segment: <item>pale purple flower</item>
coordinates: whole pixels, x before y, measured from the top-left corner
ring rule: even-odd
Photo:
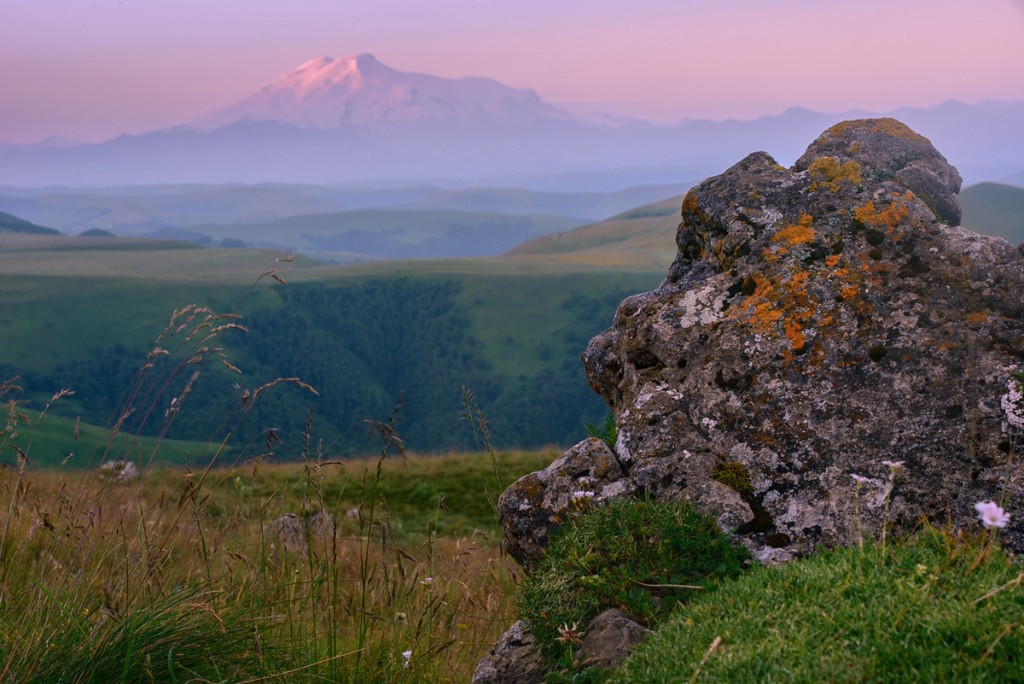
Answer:
[[[1006,416],[1007,424],[1011,427],[1018,430],[1024,430],[1024,398],[1020,383],[1015,377],[1011,377],[1007,382],[1007,393],[1002,396],[1000,402],[1003,410]]]
[[[851,476],[858,486],[866,484],[871,482],[870,478],[864,477],[859,475],[855,473],[851,473]]]
[[[408,650],[401,653],[404,660],[403,668],[409,668],[411,665],[412,650]]]
[[[592,491],[583,490],[579,490],[574,492],[570,495],[570,500],[574,502],[583,500],[587,500],[592,499],[596,494]]]
[[[993,501],[975,503],[975,508],[979,515],[984,526],[990,528],[1004,528],[1010,519],[1010,515],[1005,512],[1003,508]]]
[[[882,464],[888,467],[892,471],[894,472],[900,469],[904,466],[904,461],[899,461],[883,460]]]

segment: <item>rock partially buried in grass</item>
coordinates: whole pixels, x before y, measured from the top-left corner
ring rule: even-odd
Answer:
[[[99,469],[99,474],[102,479],[110,480],[121,483],[128,483],[136,480],[141,476],[138,468],[134,462],[125,460],[111,460],[103,463]]]
[[[308,518],[304,518],[292,513],[282,515],[272,521],[269,525],[269,537],[277,550],[290,552],[301,551],[305,550],[309,539],[330,539],[335,533],[335,526],[332,515],[327,511],[319,511]]]
[[[568,516],[588,506],[597,505],[602,501],[632,493],[633,483],[623,480],[623,471],[614,454],[602,440],[592,437],[574,446],[544,470],[531,473],[512,484],[499,498],[498,511],[505,533],[506,551],[527,568],[538,557],[547,544],[549,534],[560,528]]]
[[[525,622],[517,620],[498,640],[488,653],[479,663],[472,678],[472,684],[542,684],[545,680],[546,669],[543,664],[542,656],[534,637],[529,631]]]
[[[614,608],[609,608],[593,618],[588,625],[573,664],[574,668],[598,667],[603,668],[614,668],[621,664],[629,654],[651,631],[629,617],[626,613]]]
[[[879,537],[883,526],[910,528],[924,519],[975,527],[973,501],[997,500],[1022,501],[1016,444],[1004,431],[1000,402],[1011,364],[1024,360],[1024,256],[1010,244],[957,227],[959,174],[926,139],[892,118],[842,122],[819,136],[791,170],[760,151],[691,190],[683,201],[677,256],[660,288],[623,300],[610,329],[591,340],[583,356],[590,384],[614,411],[619,433],[613,454],[619,471],[611,482],[623,496],[641,491],[657,499],[686,498],[765,562],[783,561],[825,546],[856,544],[860,535]],[[563,502],[579,487],[572,477],[553,476],[548,470],[525,477],[504,493],[500,513],[511,555],[528,565],[539,553]],[[1015,514],[1000,537],[1009,548],[1024,552],[1024,515]],[[574,459],[595,449],[583,443],[566,452]],[[905,462],[894,474],[882,460]],[[858,488],[850,474],[867,478]]]

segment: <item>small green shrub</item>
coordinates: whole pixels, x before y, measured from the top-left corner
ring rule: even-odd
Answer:
[[[1024,573],[1020,564],[1007,556],[989,536],[959,536],[927,528],[915,537],[884,549],[880,544],[825,552],[778,567],[758,567],[733,581],[723,582],[713,596],[700,596],[680,609],[637,649],[614,676],[616,682],[778,682],[815,684],[819,682],[1024,682]]]
[[[585,425],[588,437],[594,437],[600,439],[606,443],[610,449],[614,450],[617,439],[617,428],[614,414],[609,414],[605,419],[601,426],[599,427],[592,423]]]
[[[549,549],[531,574],[525,579],[518,602],[520,616],[528,622],[543,651],[552,661],[571,660],[574,637],[566,632],[575,624],[581,632],[589,620],[608,607],[617,607],[651,627],[678,605],[711,585],[714,580],[738,575],[748,557],[746,550],[732,545],[712,521],[694,512],[686,502],[658,503],[644,500],[622,499],[584,511],[570,520],[552,540]]]

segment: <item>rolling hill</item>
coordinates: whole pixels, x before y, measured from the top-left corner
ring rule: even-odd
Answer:
[[[963,213],[962,224],[966,227],[981,233],[1001,237],[1016,245],[1024,243],[1024,188],[998,183],[982,183],[964,188],[958,197]]]
[[[56,230],[37,225],[13,215],[0,211],[0,233],[37,234],[44,234],[55,235],[60,234]]]
[[[296,216],[263,223],[201,225],[190,227],[187,233],[219,243],[232,240],[252,246],[290,250],[335,263],[380,259],[441,258],[497,255],[532,237],[564,231],[581,224],[581,220],[542,214],[508,214],[439,210],[361,210],[357,211]]]
[[[311,408],[315,409],[314,434],[330,455],[357,455],[375,451],[363,420],[384,420],[403,396],[398,433],[410,449],[426,452],[478,447],[472,426],[464,419],[466,390],[487,421],[491,440],[498,447],[567,445],[586,435],[585,424],[602,422],[607,410],[588,387],[579,356],[590,337],[605,328],[623,297],[658,285],[673,253],[675,218],[664,215],[661,249],[640,248],[640,229],[632,231],[639,247],[615,256],[613,243],[580,258],[568,251],[469,259],[390,261],[338,268],[303,259],[274,267],[287,286],[259,274],[280,254],[258,249],[210,249],[182,243],[132,238],[93,239],[64,236],[19,235],[0,244],[0,378],[21,376],[26,397],[41,406],[60,387],[77,392],[51,408],[52,415],[96,425],[112,424],[154,345],[169,349],[150,370],[168,389],[155,389],[150,411],[139,410],[124,428],[150,435],[163,431],[171,397],[182,392],[188,376],[172,374],[181,359],[167,342],[156,342],[172,313],[194,303],[218,312],[240,312],[248,332],[226,334],[218,348],[242,373],[237,375],[218,363],[208,365],[191,391],[166,435],[183,440],[218,439],[231,425],[243,455],[261,443],[269,427],[284,442],[278,452],[285,458],[298,456]],[[239,415],[241,390],[288,377],[300,377],[318,389],[318,398],[289,385],[275,388]],[[624,229],[658,219],[648,216],[619,220]],[[66,453],[75,447],[67,442],[53,453]]]

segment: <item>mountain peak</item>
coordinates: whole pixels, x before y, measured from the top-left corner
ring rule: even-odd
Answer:
[[[326,56],[310,59],[251,96],[199,120],[193,126],[198,129],[208,131],[242,121],[270,121],[316,129],[329,129],[346,125],[365,127],[385,127],[425,121],[468,123],[522,123],[545,119],[568,119],[565,112],[544,102],[531,90],[508,87],[492,79],[476,77],[454,79],[415,73],[401,72],[386,66],[369,53],[361,53],[338,59]]]

